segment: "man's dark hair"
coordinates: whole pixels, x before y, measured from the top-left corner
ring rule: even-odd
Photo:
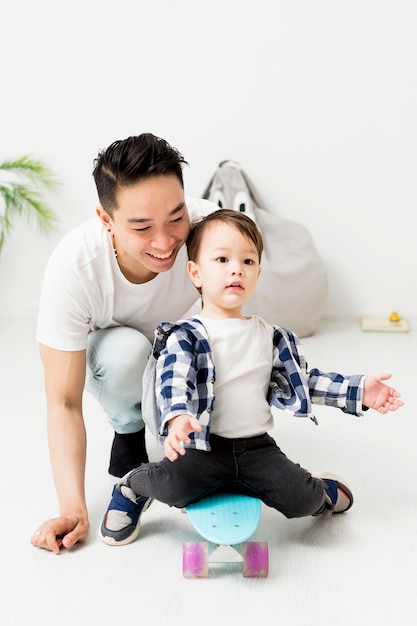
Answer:
[[[100,152],[94,162],[93,174],[100,202],[103,208],[111,215],[114,210],[118,208],[116,196],[119,187],[127,187],[151,176],[164,175],[175,175],[183,188],[183,181],[182,166],[187,163],[182,154],[165,140],[150,133],[143,134],[114,142],[106,149]]]

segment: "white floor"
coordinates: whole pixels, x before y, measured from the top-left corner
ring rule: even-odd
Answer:
[[[57,514],[56,498],[50,474],[46,440],[42,373],[34,338],[35,320],[0,319],[0,398],[2,430],[0,456],[3,485],[0,524],[0,625],[42,626],[139,624],[145,626],[208,624],[279,624],[287,626],[417,625],[417,414],[416,385],[417,333],[399,334],[362,333],[357,320],[326,320],[315,336],[303,340],[310,366],[347,373],[393,372],[392,384],[401,391],[406,404],[399,412],[384,416],[369,411],[361,420],[321,406],[316,410],[320,426],[279,413],[273,434],[286,454],[315,473],[328,470],[339,473],[348,480],[356,498],[351,512],[325,520],[314,518],[290,521],[264,506],[255,538],[269,541],[270,571],[268,579],[244,579],[235,566],[215,566],[207,580],[187,580],[182,577],[182,542],[198,538],[185,514],[156,502],[144,516],[141,535],[133,545],[116,548],[106,546],[97,538],[97,529],[110,496],[113,479],[105,473],[112,434],[94,400],[85,398],[89,441],[87,489],[92,527],[91,537],[84,545],[56,556],[31,546],[28,539],[41,521]],[[150,455],[155,459],[162,455],[156,444],[149,440]]]

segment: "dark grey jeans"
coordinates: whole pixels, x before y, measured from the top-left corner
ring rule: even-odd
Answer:
[[[317,513],[324,507],[325,493],[322,481],[314,477],[307,471],[287,458],[268,434],[251,438],[239,439],[227,439],[213,435],[210,439],[211,453],[188,448],[185,455],[172,462],[165,458],[157,463],[143,464],[129,474],[125,482],[139,496],[152,497],[171,506],[182,507],[216,493],[238,493],[260,498],[267,505],[276,509],[288,518],[301,517]]]

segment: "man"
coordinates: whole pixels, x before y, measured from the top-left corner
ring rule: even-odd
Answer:
[[[37,337],[45,373],[50,458],[59,502],[60,516],[43,522],[31,538],[33,545],[58,553],[61,546],[69,548],[89,535],[89,524],[85,493],[86,436],[82,408],[82,398],[84,387],[98,399],[115,433],[110,458],[109,472],[118,478],[148,459],[141,410],[141,379],[150,351],[155,327],[162,321],[182,317],[196,300],[196,292],[187,275],[187,253],[184,245],[191,221],[216,209],[216,205],[201,199],[185,200],[182,171],[184,157],[164,140],[151,134],[143,134],[115,142],[97,156],[93,173],[100,203],[96,211],[98,217],[85,222],[66,235],[52,254],[46,269],[40,304]]]

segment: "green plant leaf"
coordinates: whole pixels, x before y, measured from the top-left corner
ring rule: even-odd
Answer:
[[[11,232],[14,215],[24,216],[31,225],[34,221],[43,233],[53,231],[56,227],[57,219],[53,211],[43,202],[41,194],[37,188],[41,187],[48,189],[56,189],[60,185],[51,169],[39,160],[26,155],[18,159],[3,161],[0,165],[0,173],[6,173],[6,180],[0,181],[0,254],[7,235]]]
[[[0,171],[2,170],[16,174],[18,178],[22,179],[23,178],[29,179],[37,185],[42,185],[47,188],[52,189],[60,186],[53,171],[40,160],[32,158],[28,154],[18,159],[3,161],[0,165]]]

